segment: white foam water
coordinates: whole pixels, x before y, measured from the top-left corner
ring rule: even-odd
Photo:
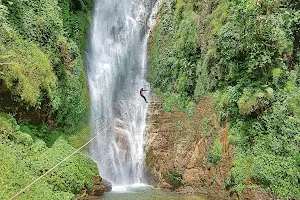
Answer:
[[[145,123],[147,106],[143,98],[139,97],[139,92],[140,88],[149,89],[149,85],[146,80],[146,72],[147,40],[150,28],[154,23],[155,18],[153,14],[157,11],[157,5],[155,0],[96,0],[90,37],[90,41],[89,50],[87,54],[87,70],[91,104],[91,117],[90,117],[92,132],[92,136],[102,133],[92,143],[90,147],[90,154],[97,164],[102,177],[113,183],[113,185],[125,185],[143,182],[143,171],[144,151],[143,153]],[[107,126],[110,126],[107,130],[101,133]]]

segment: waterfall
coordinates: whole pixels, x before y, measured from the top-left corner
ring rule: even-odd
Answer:
[[[91,119],[92,136],[99,135],[92,143],[90,147],[90,154],[98,166],[101,176],[116,185],[121,185],[139,183],[143,181],[143,162],[144,158],[143,147],[144,143],[143,138],[147,106],[145,102],[139,95],[140,88],[149,89],[149,85],[146,80],[146,66],[147,40],[151,18],[151,12],[155,4],[155,0],[96,0],[93,17],[93,23],[91,29],[89,50],[87,54],[87,70],[91,103]]]

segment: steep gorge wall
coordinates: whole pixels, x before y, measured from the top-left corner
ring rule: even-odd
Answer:
[[[162,189],[170,189],[183,194],[196,194],[202,196],[206,196],[210,199],[226,200],[229,199],[239,199],[237,193],[231,193],[225,187],[225,182],[229,177],[230,167],[231,169],[234,150],[234,145],[228,139],[228,129],[226,125],[222,126],[219,125],[210,97],[203,97],[196,106],[194,115],[191,119],[183,112],[179,110],[170,112],[163,112],[161,101],[155,97],[149,104],[147,117],[146,136],[146,160],[147,172],[150,176],[154,176],[154,180],[155,187]],[[271,199],[267,193],[246,188],[243,193],[243,199],[267,200]],[[220,140],[222,146],[220,163],[216,163],[209,158],[209,153],[212,149],[216,140]],[[173,176],[179,174],[180,184],[174,183]]]
[[[37,0],[33,1],[1,0],[0,5],[0,182],[2,187],[0,191],[0,199],[9,199],[35,179],[43,174],[84,144],[90,137],[90,130],[87,117],[89,109],[89,100],[86,75],[83,54],[86,48],[87,36],[93,5],[93,0]],[[75,199],[76,195],[84,188],[84,193],[82,197],[93,190],[93,183],[97,194],[103,194],[103,187],[95,183],[95,177],[100,179],[96,163],[84,153],[77,153],[58,168],[31,187],[26,193],[20,195],[19,199]]]
[[[298,1],[269,0],[194,0],[176,0],[162,6],[156,24],[149,41],[149,82],[162,103],[163,111],[169,112],[161,116],[169,116],[176,121],[171,121],[167,118],[157,122],[154,131],[162,129],[162,134],[150,134],[154,141],[158,140],[172,147],[178,148],[177,140],[178,136],[176,128],[181,127],[183,123],[175,117],[179,109],[192,119],[204,98],[209,95],[214,105],[214,111],[220,125],[226,124],[228,135],[228,143],[235,146],[232,156],[232,163],[227,178],[221,179],[216,170],[209,181],[223,182],[223,187],[234,197],[247,198],[251,193],[268,199],[264,192],[253,193],[253,191],[266,191],[275,199],[296,199],[300,198],[299,181],[299,154],[300,112],[299,108],[300,74],[300,55],[299,50],[300,14]],[[162,181],[172,183],[172,188],[179,186],[188,166],[189,155],[195,151],[195,146],[205,135],[192,142],[178,143],[183,152],[171,151],[163,145],[163,152],[169,153],[170,165],[169,170],[158,170]],[[206,151],[205,155],[207,171],[215,166],[221,166],[225,156],[226,143],[219,131],[215,131],[217,134],[208,139],[209,143],[202,141],[202,151]],[[191,120],[187,120],[187,126],[181,130],[192,132],[191,126],[207,132],[207,124],[212,123],[215,130],[219,130],[212,117],[205,116],[202,123],[198,124]],[[164,166],[169,166],[168,162],[158,161],[155,170]],[[152,142],[156,148],[154,152],[158,155],[160,143]],[[147,157],[147,163],[152,163],[151,149]],[[172,159],[178,155],[181,159]],[[200,169],[205,175],[205,168]],[[253,196],[248,199],[259,199]],[[181,148],[186,145],[190,147]]]

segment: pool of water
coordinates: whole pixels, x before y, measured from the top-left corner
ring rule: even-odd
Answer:
[[[207,200],[206,198],[198,196],[185,195],[181,195],[174,193],[169,192],[160,190],[157,190],[150,186],[139,184],[138,185],[124,186],[115,186],[113,187],[113,191],[106,193],[99,199],[102,200]]]

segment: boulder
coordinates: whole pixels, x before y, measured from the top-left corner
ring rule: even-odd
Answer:
[[[112,189],[112,184],[108,181],[104,179],[103,178],[102,183],[105,188],[105,192],[110,192]]]

